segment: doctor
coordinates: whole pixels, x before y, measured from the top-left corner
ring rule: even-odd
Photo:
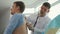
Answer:
[[[27,16],[27,20],[29,23],[30,21],[33,26],[33,29],[29,29],[32,30],[32,34],[34,33],[35,34],[44,34],[45,28],[46,28],[48,23],[49,23],[50,19],[47,15],[48,15],[49,11],[51,6],[50,3],[46,2],[42,4],[44,5],[41,6],[41,8],[38,13],[35,13],[28,17]]]
[[[24,15],[22,13],[24,12],[25,6],[23,2],[21,1],[16,1],[15,3],[14,1],[11,11],[12,16],[13,14],[12,18],[11,18],[9,23],[6,28],[4,32],[4,34],[27,34],[27,32],[25,20]]]

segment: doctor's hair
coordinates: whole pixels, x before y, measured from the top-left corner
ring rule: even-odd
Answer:
[[[44,5],[42,6],[48,7],[49,10],[51,8],[51,4],[47,2],[46,2],[42,4]]]
[[[25,5],[24,2],[20,1],[15,1],[14,3],[17,5],[15,6],[20,8],[20,12],[23,13],[25,9]]]

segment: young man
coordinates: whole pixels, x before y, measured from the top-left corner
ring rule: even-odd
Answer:
[[[32,31],[33,29],[32,34],[34,33],[35,34],[44,34],[45,28],[46,28],[48,23],[49,23],[50,19],[47,15],[48,15],[50,8],[51,7],[49,3],[47,2],[43,3],[43,5],[41,7],[41,11],[40,9],[38,13],[35,13],[28,17],[27,20],[28,22],[32,22],[30,23],[32,24],[34,28],[33,27]]]
[[[22,13],[24,12],[25,6],[23,2],[21,1],[16,1],[15,3],[14,1],[11,11],[12,16],[13,15],[11,19],[9,25],[8,23],[6,30],[5,28],[4,34],[27,34],[27,32],[25,20],[24,15]]]

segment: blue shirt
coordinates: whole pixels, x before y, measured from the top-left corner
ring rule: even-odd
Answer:
[[[11,19],[10,22],[4,32],[4,34],[12,34],[12,33],[15,29],[16,28],[22,25],[23,25],[24,21],[24,15],[22,14],[14,14]]]

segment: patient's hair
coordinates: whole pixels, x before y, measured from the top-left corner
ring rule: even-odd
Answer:
[[[51,8],[51,4],[47,2],[46,2],[42,4],[44,5],[42,6],[48,7],[49,10]]]
[[[14,4],[15,2],[16,6],[19,6],[21,14],[22,13],[23,13],[25,9],[25,6],[23,2],[21,1],[15,1]]]

